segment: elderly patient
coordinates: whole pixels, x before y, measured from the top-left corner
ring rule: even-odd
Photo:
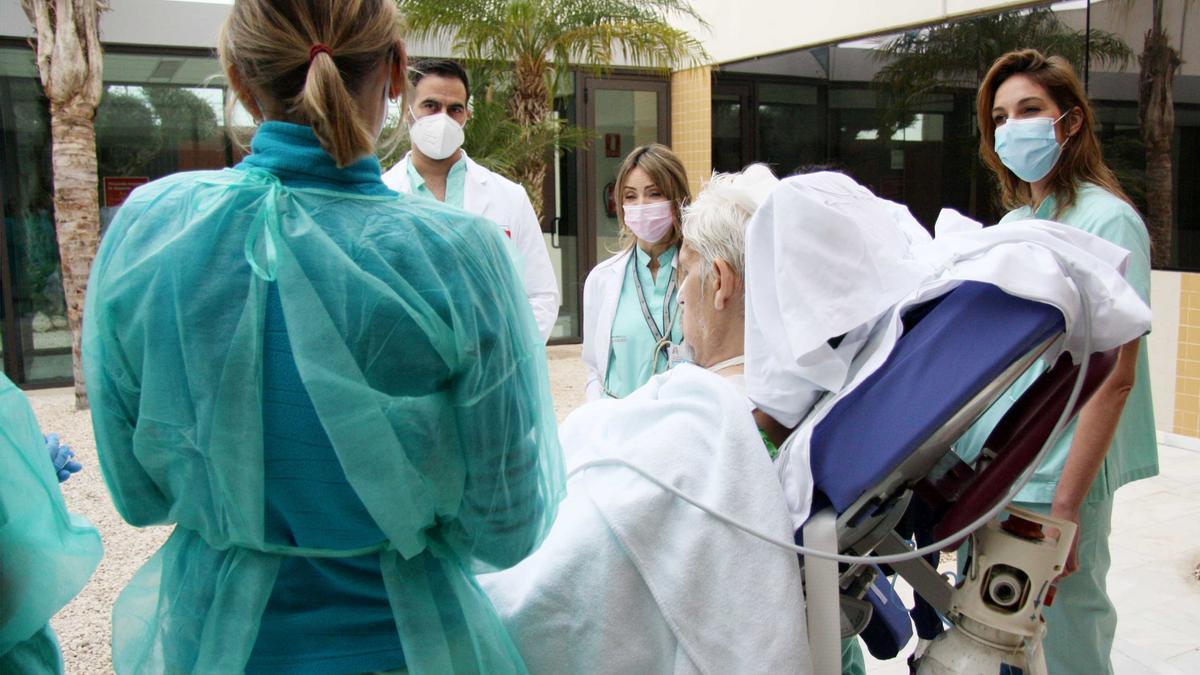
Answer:
[[[753,408],[741,387],[744,304],[743,278],[745,229],[751,214],[777,181],[765,167],[751,167],[742,174],[717,175],[684,215],[680,298],[686,341],[692,349],[691,361],[653,378],[625,399],[599,400],[574,412],[562,426],[561,435],[569,476],[568,493],[553,529],[541,549],[516,567],[480,578],[532,673],[582,673],[803,672],[809,670],[801,581],[796,556],[729,527],[653,484],[640,471],[675,487],[709,507],[785,540],[793,536],[786,505],[768,450],[751,414]]]

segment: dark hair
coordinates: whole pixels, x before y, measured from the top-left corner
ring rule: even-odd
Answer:
[[[432,58],[419,61],[411,65],[409,69],[409,79],[414,88],[425,76],[434,75],[450,79],[457,79],[462,82],[468,99],[470,99],[470,87],[467,72],[458,62],[449,59]]]

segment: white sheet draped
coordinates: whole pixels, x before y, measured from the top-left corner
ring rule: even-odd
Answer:
[[[746,246],[746,325],[747,383],[755,404],[790,428],[798,423],[821,392],[838,389],[843,383],[855,350],[828,345],[829,338],[850,333],[879,316],[919,286],[932,269],[908,253],[914,244],[930,240],[928,235],[903,206],[878,198],[843,174],[823,172],[784,179],[749,222]]]
[[[516,568],[479,577],[533,673],[686,673],[807,672],[809,662],[799,568],[794,555],[727,526],[664,491],[625,467],[590,468],[572,477],[556,523],[542,547]],[[597,458],[622,458],[741,522],[753,523],[775,537],[790,539],[793,531],[780,485],[742,395],[728,381],[695,366],[683,365],[655,378],[624,400],[601,400],[578,409],[563,425],[561,435],[568,470]]]
[[[813,492],[808,447],[813,429],[845,394],[853,390],[885,361],[900,336],[902,312],[908,307],[936,297],[968,280],[988,282],[1013,295],[1051,304],[1063,311],[1067,332],[1066,348],[1078,361],[1083,355],[1084,294],[1092,328],[1092,352],[1111,349],[1149,332],[1151,311],[1122,276],[1128,251],[1071,227],[1047,221],[1020,221],[989,229],[950,210],[942,213],[935,240],[916,232],[901,206],[876,197],[843,175],[820,173],[786,178],[749,224],[747,254],[746,382],[748,394],[755,404],[788,426],[798,426],[776,463],[796,528],[807,520]],[[828,339],[846,335],[837,348],[829,346]]]

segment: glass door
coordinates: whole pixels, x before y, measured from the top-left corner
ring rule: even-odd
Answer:
[[[656,142],[670,144],[669,83],[664,79],[626,77],[600,78],[579,76],[576,80],[577,125],[592,130],[594,137],[589,149],[577,153],[574,167],[562,175],[573,178],[571,188],[561,192],[573,203],[574,227],[569,228],[576,254],[577,268],[573,278],[563,269],[563,304],[560,314],[560,323],[572,327],[570,338],[579,339],[582,335],[582,288],[588,272],[598,263],[616,254],[619,231],[616,214],[619,204],[614,196],[616,172],[625,156],[637,146]]]
[[[609,79],[587,78],[584,83],[585,123],[596,135],[589,152],[584,153],[587,210],[582,221],[585,225],[588,254],[585,265],[587,270],[617,253],[619,231],[616,210],[619,205],[614,193],[616,174],[625,156],[636,147],[654,142],[670,144],[669,125],[668,84],[665,80]]]
[[[20,377],[20,366],[16,361],[17,351],[9,343],[15,333],[12,321],[13,311],[11,294],[8,290],[11,286],[11,275],[9,269],[9,261],[7,235],[7,226],[0,221],[0,370],[12,379]],[[0,180],[0,204],[5,203],[5,191],[2,180]],[[6,148],[0,138],[0,149]],[[4,168],[4,164],[0,162],[0,168]],[[0,179],[4,173],[0,172]]]

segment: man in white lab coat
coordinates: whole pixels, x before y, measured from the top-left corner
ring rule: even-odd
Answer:
[[[515,246],[527,296],[543,339],[549,338],[559,311],[560,292],[536,215],[525,190],[519,185],[481,166],[469,158],[461,147],[464,137],[463,128],[469,118],[469,81],[465,70],[455,61],[444,59],[428,59],[414,64],[410,69],[410,79],[414,88],[412,103],[404,114],[409,119],[412,151],[383,175],[384,182],[395,191],[428,197],[482,216],[496,223]]]

